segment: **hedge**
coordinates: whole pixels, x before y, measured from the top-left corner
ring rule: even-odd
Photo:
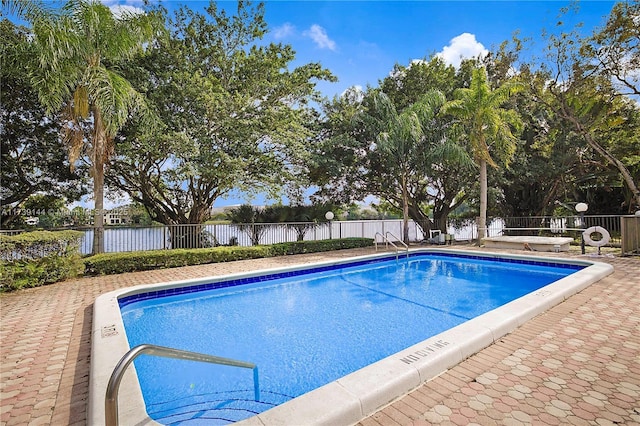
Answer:
[[[168,268],[193,265],[266,257],[270,255],[269,246],[234,247],[221,247],[198,249],[184,249],[162,250],[119,253],[105,253],[85,258],[85,275],[100,275],[149,270],[163,268]]]
[[[36,231],[13,236],[0,236],[0,292],[8,291],[52,283],[81,275],[103,275],[184,266],[287,255],[319,252],[373,246],[373,240],[365,238],[350,238],[334,240],[307,241],[280,243],[267,246],[239,247],[241,246],[195,249],[182,249],[100,254],[82,259],[78,250],[79,242],[84,233],[75,231]]]
[[[365,247],[373,245],[373,240],[365,238],[346,238],[348,239],[293,242],[281,243],[265,246],[240,247],[240,246],[197,249],[185,249],[163,250],[120,253],[105,253],[85,258],[85,275],[103,275],[193,265],[278,256],[284,255],[308,253],[354,248]]]
[[[363,238],[347,238],[343,239],[338,239],[310,241],[300,241],[271,244],[272,256],[276,256],[298,254],[311,253],[354,248],[367,247],[373,245],[373,239]]]
[[[83,232],[69,231],[37,231],[10,236],[0,235],[0,288],[1,292],[53,283],[82,274],[84,267],[78,248],[80,240],[83,236]]]

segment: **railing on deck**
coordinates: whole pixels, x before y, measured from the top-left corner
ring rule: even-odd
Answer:
[[[409,256],[409,246],[404,242],[397,237],[391,232],[388,231],[384,234],[377,232],[374,236],[374,243],[376,251],[377,253],[378,249],[378,236],[380,236],[382,240],[385,244],[385,248],[388,249],[389,244],[394,248],[396,255],[396,260],[398,260],[399,252],[400,248],[399,245],[401,245],[403,249],[406,253],[407,259]],[[393,240],[389,238],[391,236]]]
[[[114,369],[110,377],[105,394],[105,426],[118,426],[119,422],[118,413],[118,395],[120,383],[129,365],[139,356],[143,354],[192,361],[200,362],[244,368],[253,370],[254,392],[255,401],[260,401],[260,394],[258,368],[255,364],[247,362],[226,358],[172,348],[149,344],[141,344],[129,350],[120,360]]]

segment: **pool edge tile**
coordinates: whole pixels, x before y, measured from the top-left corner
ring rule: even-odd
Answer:
[[[367,366],[337,380],[339,384],[360,401],[363,415],[369,415],[396,399],[398,394],[406,393],[420,385],[421,381],[420,375],[415,366],[405,364],[401,362],[394,356],[390,356]]]
[[[361,408],[360,400],[349,392],[337,382],[332,382],[300,396],[295,399],[254,416],[265,425],[274,426],[290,426],[295,418],[295,424],[324,426],[345,425],[354,424],[361,420],[364,415]],[[234,424],[240,426],[245,426],[249,425],[244,420]]]
[[[129,345],[123,323],[120,315],[114,315],[114,310],[118,305],[117,296],[121,291],[114,291],[99,296],[94,303],[91,337],[92,339],[88,406],[87,419],[88,424],[95,425],[105,424],[105,400],[107,385],[113,371],[125,352],[120,353],[116,350],[102,351],[97,350],[107,345],[111,348],[129,348]],[[148,417],[134,365],[130,365],[123,376],[119,391],[119,418],[121,424],[140,425],[160,425]],[[127,401],[126,405],[121,401]],[[95,343],[100,341],[100,345]]]

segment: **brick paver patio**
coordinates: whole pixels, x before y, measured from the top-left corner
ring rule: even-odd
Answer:
[[[640,424],[640,258],[597,258],[615,266],[615,273],[535,318],[502,339],[361,422],[360,426],[452,424],[572,424],[579,425]],[[134,285],[209,276],[355,256],[372,252],[368,249],[235,262],[73,280],[44,287],[0,295],[0,358],[0,425],[86,425],[93,301],[98,295],[116,289]]]

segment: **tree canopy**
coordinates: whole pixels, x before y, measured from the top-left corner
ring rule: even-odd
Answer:
[[[43,107],[48,114],[58,113],[63,124],[61,129],[68,146],[68,152],[71,168],[83,154],[88,158],[93,182],[93,196],[95,203],[93,253],[103,252],[104,182],[104,168],[113,152],[113,141],[117,132],[133,114],[146,115],[146,101],[114,67],[115,63],[131,58],[154,38],[159,22],[156,14],[138,14],[124,13],[116,17],[106,5],[96,0],[69,0],[59,9],[51,10],[36,2],[20,2],[17,8],[31,24],[33,36],[29,44],[32,58],[27,69],[33,86]]]
[[[320,96],[315,87],[317,81],[335,78],[318,63],[311,63],[289,69],[296,55],[291,46],[279,44],[264,45],[259,42],[268,29],[264,20],[264,6],[240,2],[236,14],[231,16],[211,2],[205,15],[183,6],[169,21],[169,37],[157,40],[147,54],[139,58],[127,74],[139,90],[146,94],[164,125],[161,132],[150,132],[142,125],[128,127],[118,137],[118,154],[110,170],[109,183],[145,206],[154,220],[168,224],[199,223],[206,219],[215,200],[235,189],[253,193],[264,191],[275,193],[287,185],[295,184],[297,171],[305,161],[305,143],[312,134],[310,126],[315,119],[308,105]]]
[[[68,202],[76,201],[85,191],[84,183],[78,170],[71,172],[64,143],[60,135],[61,119],[59,114],[48,115],[42,106],[28,76],[24,71],[32,54],[28,41],[28,29],[16,26],[4,18],[0,23],[0,39],[3,46],[0,59],[0,122],[1,163],[0,172],[0,205],[2,212],[2,227],[22,225],[20,210],[27,210],[24,203],[31,197],[39,193],[46,193],[51,197],[64,199]]]
[[[514,109],[503,108],[504,104],[516,93],[522,90],[523,86],[515,82],[506,82],[502,85],[492,90],[489,84],[485,68],[481,67],[473,70],[470,88],[458,88],[454,94],[454,98],[444,106],[444,112],[460,119],[460,123],[463,127],[468,138],[470,152],[480,170],[480,220],[478,224],[478,238],[482,239],[486,232],[488,190],[487,185],[487,165],[498,168],[496,159],[508,166],[516,150],[516,141],[522,128],[522,123],[518,114]]]
[[[104,183],[144,207],[153,220],[167,224],[201,224],[207,219],[215,200],[236,191],[252,195],[265,192],[276,199],[286,194],[295,208],[313,188],[312,201],[348,205],[374,196],[383,205],[415,220],[426,234],[432,227],[446,232],[450,215],[475,218],[479,211],[481,232],[488,216],[551,214],[576,201],[588,201],[591,213],[628,213],[640,208],[640,31],[640,2],[617,2],[601,27],[588,34],[562,28],[545,33],[546,57],[532,57],[526,41],[513,38],[482,58],[464,60],[457,69],[435,56],[397,65],[376,84],[361,90],[354,87],[331,99],[323,99],[316,84],[336,79],[321,63],[298,64],[293,46],[263,41],[269,30],[265,17],[265,4],[240,1],[234,13],[211,2],[199,12],[184,6],[170,14],[161,6],[146,5],[144,13],[115,15],[98,0],[70,0],[60,3],[5,0],[1,3],[24,18],[30,26],[24,28],[2,21],[1,94],[1,107],[2,157],[0,198],[3,208],[49,203],[57,197],[73,200],[83,193],[83,183],[92,180],[98,230],[94,251],[100,251]],[[273,211],[292,220],[304,218],[305,210]],[[3,215],[2,226],[8,226],[11,215]]]
[[[471,161],[462,143],[460,131],[452,126],[451,120],[439,113],[446,99],[443,92],[430,88],[447,79],[454,70],[450,67],[443,67],[439,59],[434,58],[427,62],[417,62],[406,68],[397,65],[396,71],[379,85],[390,89],[391,95],[377,88],[368,88],[366,92],[351,91],[324,104],[326,119],[320,137],[313,147],[314,151],[310,169],[311,180],[321,188],[317,194],[319,198],[345,203],[362,199],[371,194],[395,207],[420,224],[424,232],[436,227],[445,231],[448,214],[466,200]],[[419,86],[403,83],[406,77],[410,82],[421,81]],[[410,104],[404,105],[411,98]]]

